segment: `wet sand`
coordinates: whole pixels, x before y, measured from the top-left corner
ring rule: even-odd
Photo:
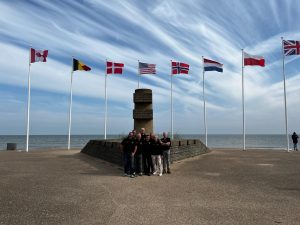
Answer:
[[[244,150],[216,149],[207,154],[178,162],[172,165],[172,175],[130,178],[122,176],[122,168],[107,162],[83,154],[76,150],[56,150],[23,152],[11,151],[0,151],[0,224],[14,225],[21,224],[62,224],[66,225],[87,224],[164,224],[177,225],[188,224],[229,224],[300,224],[300,152],[293,152],[265,150]]]

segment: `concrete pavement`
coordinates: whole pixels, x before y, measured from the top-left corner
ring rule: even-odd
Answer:
[[[172,165],[172,175],[131,178],[122,176],[122,168],[99,159],[93,158],[81,153],[77,150],[57,150],[24,152],[8,151],[0,151],[0,224],[10,225],[25,224],[62,224],[66,225],[87,224],[161,224],[165,225],[200,224],[220,224],[224,225],[245,224],[300,224],[300,152],[287,153],[283,151],[257,150],[249,150],[245,151],[224,149],[218,149],[204,155],[181,161]]]

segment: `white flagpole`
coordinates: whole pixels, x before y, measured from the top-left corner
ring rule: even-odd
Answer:
[[[174,137],[173,132],[173,82],[172,67],[172,59],[171,62],[171,75],[170,73],[171,77],[171,139],[175,138]]]
[[[69,113],[69,122],[68,137],[68,150],[70,150],[71,134],[71,130],[72,114],[72,90],[73,74],[74,73],[73,66],[74,66],[73,63],[74,65],[73,59],[74,59],[72,56],[72,65],[71,76],[70,91],[70,98]]]
[[[139,65],[139,59],[138,61],[138,88],[139,90],[140,78]]]
[[[283,81],[284,87],[284,97],[285,113],[285,128],[286,134],[287,148],[288,153],[289,151],[289,144],[288,127],[288,121],[287,108],[286,91],[286,80],[285,71],[284,50],[283,41],[283,37],[281,37],[282,45],[282,51],[283,67],[283,79],[284,83]]]
[[[205,144],[207,147],[207,130],[206,115],[206,109],[205,94],[205,79],[204,72],[205,74],[204,67],[204,58],[202,55],[203,69],[203,98],[204,114],[204,119],[205,135]]]
[[[104,138],[106,141],[107,137],[107,69],[106,67],[105,78],[105,109],[104,124]],[[107,59],[106,61],[106,66],[107,64]]]
[[[244,96],[244,52],[242,48],[242,103],[243,119],[243,150],[245,150],[245,111]]]
[[[30,121],[30,107],[31,91],[31,81],[30,83],[31,79],[30,73],[31,65],[31,47],[30,45],[29,54],[29,64],[28,81],[28,93],[27,110],[27,121],[26,138],[26,152],[30,151],[29,150],[29,131],[30,123],[29,125]]]

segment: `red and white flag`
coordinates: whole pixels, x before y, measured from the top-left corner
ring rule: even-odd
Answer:
[[[296,55],[300,55],[300,41],[292,40],[283,40],[284,52],[285,56]]]
[[[107,61],[106,64],[106,73],[109,74],[122,74],[124,66],[124,64],[122,63],[117,63],[109,61]]]
[[[244,53],[244,66],[259,66],[264,67],[265,65],[265,60],[263,56],[251,55],[245,52]]]
[[[39,62],[46,62],[46,59],[48,55],[48,50],[36,50],[32,48],[30,50],[30,63]]]
[[[188,64],[181,62],[176,62],[172,61],[171,63],[173,64],[171,64],[172,68],[172,75],[179,74],[188,74],[189,70],[189,64]]]

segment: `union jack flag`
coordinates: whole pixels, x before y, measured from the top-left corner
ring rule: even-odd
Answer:
[[[294,55],[300,55],[300,41],[290,40],[283,40],[284,50],[284,52],[285,56]]]
[[[172,75],[179,74],[188,74],[189,70],[189,64],[184,63],[180,62],[173,62],[172,60]]]

